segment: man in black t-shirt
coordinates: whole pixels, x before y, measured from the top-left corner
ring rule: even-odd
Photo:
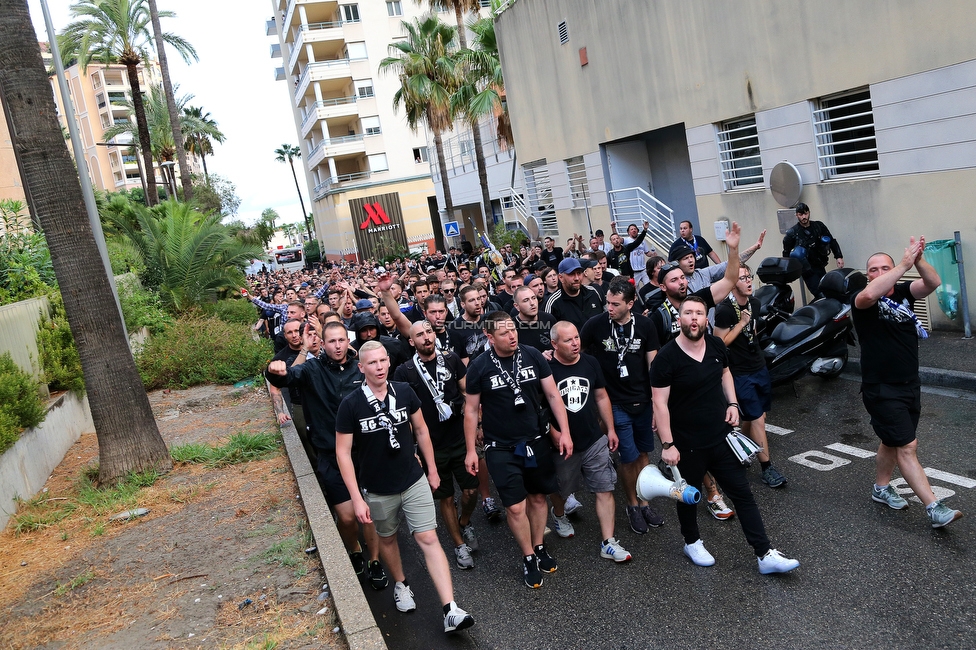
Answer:
[[[833,252],[838,268],[844,268],[843,254],[837,241],[823,222],[810,220],[810,208],[804,203],[798,203],[795,208],[797,223],[786,232],[783,241],[783,257],[794,257],[803,263],[802,278],[813,295],[816,296],[820,282],[825,274],[829,254]]]
[[[395,581],[394,598],[397,609],[404,613],[416,609],[412,591],[406,580],[397,540],[400,512],[404,514],[409,529],[423,552],[426,566],[443,605],[445,633],[473,626],[474,619],[455,603],[448,561],[436,535],[436,516],[431,490],[436,490],[440,483],[430,438],[421,409],[421,402],[408,383],[388,382],[389,356],[381,343],[370,340],[360,350],[359,367],[365,379],[360,390],[350,393],[341,403],[336,419],[336,454],[342,477],[351,496],[357,519],[363,524],[374,523],[380,539],[381,554]],[[414,442],[427,465],[428,477],[416,461]],[[353,441],[357,446],[358,472],[351,459]]]
[[[542,572],[551,573],[557,569],[557,562],[548,553],[543,541],[546,518],[546,495],[558,491],[558,483],[554,472],[553,453],[547,433],[551,435],[559,453],[568,458],[572,453],[572,440],[569,434],[566,412],[545,358],[533,348],[519,345],[517,327],[508,313],[497,311],[485,317],[485,330],[492,348],[469,365],[466,380],[465,435],[467,450],[465,464],[472,476],[477,473],[478,459],[475,447],[479,414],[481,409],[485,454],[489,471],[506,511],[509,526],[523,555],[523,580],[529,588],[542,587]],[[558,428],[548,431],[548,417],[544,416],[541,406],[542,399],[547,401]]]
[[[434,499],[439,501],[439,507],[449,535],[454,542],[456,563],[460,569],[471,569],[475,566],[471,553],[478,550],[478,543],[470,519],[477,502],[478,479],[467,472],[464,465],[465,449],[463,422],[464,392],[466,367],[457,355],[448,351],[437,351],[435,343],[435,335],[429,323],[422,321],[411,326],[411,343],[415,351],[414,356],[395,371],[394,380],[409,383],[421,400],[423,416],[428,427],[441,484],[434,492]],[[462,491],[459,511],[454,502],[455,480]]]
[[[284,424],[290,418],[293,422],[307,456],[313,468],[317,466],[317,453],[310,440],[306,421],[302,405],[302,398],[300,386],[295,385],[288,387],[288,404],[287,409],[280,389],[272,385],[270,391],[273,403],[278,414],[278,424]],[[291,366],[299,355],[307,355],[310,350],[303,345],[303,338],[307,323],[301,320],[293,319],[286,322],[282,329],[287,345],[273,357],[272,361],[283,360],[287,366]],[[313,345],[319,344],[318,337],[313,328],[311,330]]]
[[[800,562],[785,557],[770,545],[759,510],[749,486],[745,469],[726,441],[726,436],[740,420],[732,376],[728,368],[728,352],[721,340],[706,333],[707,309],[704,300],[692,295],[679,305],[680,332],[676,338],[661,349],[654,362],[652,388],[657,429],[662,445],[662,459],[666,464],[677,467],[688,484],[700,489],[706,470],[712,473],[736,506],[743,531],[758,559],[760,573],[782,573],[795,569]],[[711,566],[716,562],[702,544],[697,519],[697,506],[676,501],[677,513],[684,542],[684,554],[697,566]]]
[[[546,236],[543,241],[545,247],[541,255],[542,260],[549,268],[556,268],[563,258],[563,249],[560,247],[554,247],[554,241],[552,237]]]
[[[764,483],[773,488],[783,487],[788,481],[771,463],[765,427],[765,416],[771,407],[772,386],[764,355],[759,343],[757,323],[761,303],[753,296],[753,278],[750,267],[742,264],[739,271],[739,278],[730,297],[715,308],[715,336],[722,339],[728,349],[730,367],[740,408],[742,432],[759,445],[762,449],[757,456],[761,466],[761,477]]]
[[[487,349],[487,339],[484,333],[482,324],[483,308],[479,288],[469,285],[461,289],[460,296],[461,314],[454,320],[446,324],[446,329],[451,340],[452,349],[465,351],[465,356],[463,360],[466,365]]]
[[[570,458],[554,457],[560,492],[549,496],[553,502],[552,514],[556,533],[562,537],[572,537],[575,532],[564,511],[566,499],[580,486],[580,475],[584,478],[588,489],[595,494],[597,515],[601,531],[601,557],[619,562],[629,561],[633,556],[614,538],[615,516],[615,505],[613,493],[616,482],[616,472],[609,454],[618,448],[611,403],[606,390],[606,383],[599,363],[590,355],[581,353],[580,336],[574,325],[563,320],[553,327],[551,335],[554,353],[550,366],[556,386],[566,408],[574,452]],[[607,435],[602,434],[600,427],[601,418],[607,428]]]
[[[637,534],[647,534],[649,527],[661,526],[665,520],[645,502],[638,499],[636,492],[637,476],[649,462],[648,454],[654,450],[649,368],[659,348],[657,333],[648,318],[631,312],[637,296],[634,287],[627,279],[619,278],[612,282],[607,295],[607,314],[593,317],[586,322],[581,333],[582,348],[597,359],[606,378],[608,395],[611,402],[615,430],[619,438],[620,470],[624,485],[628,517],[631,528]]]
[[[915,301],[932,293],[941,283],[938,273],[923,257],[925,240],[913,238],[897,266],[887,253],[876,253],[867,262],[868,286],[855,295],[852,301],[854,323],[861,346],[862,398],[874,429],[881,441],[876,458],[876,477],[871,499],[898,510],[908,508],[908,502],[889,485],[896,465],[910,487],[925,506],[933,528],[942,527],[961,517],[961,511],[951,509],[936,499],[917,456],[917,427],[920,415],[920,386],[918,354],[918,339],[928,337],[913,311]],[[914,265],[921,278],[910,283],[899,281]]]
[[[516,290],[514,298],[514,321],[519,331],[519,338],[520,344],[530,346],[543,353],[551,351],[550,330],[556,321],[554,317],[547,313],[540,311],[537,293],[533,288],[523,286]]]

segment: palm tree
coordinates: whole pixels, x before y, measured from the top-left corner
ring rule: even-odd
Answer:
[[[15,143],[14,150],[22,165],[24,180],[46,238],[74,340],[78,348],[99,449],[99,479],[104,485],[129,473],[154,467],[163,471],[173,465],[156,424],[148,397],[128,346],[124,328],[89,221],[77,216],[86,213],[77,171],[66,147],[58,122],[52,90],[44,66],[26,0],[0,1],[0,87]]]
[[[184,193],[184,201],[192,201],[192,179],[184,147],[183,135],[179,126],[179,111],[177,110],[173,85],[171,81],[165,47],[165,41],[160,22],[160,17],[175,17],[175,13],[170,11],[159,12],[157,7],[156,0],[148,0],[156,50],[162,78],[172,135],[176,150]]]
[[[465,67],[465,76],[475,92],[465,102],[466,110],[479,116],[495,115],[497,120],[497,138],[509,145],[514,145],[514,140],[504,94],[504,82],[498,50],[494,21],[490,16],[470,22],[467,28],[476,35],[471,49],[459,51],[459,57]]]
[[[484,224],[484,232],[488,232],[488,218],[492,213],[486,165],[481,134],[479,126],[479,119],[483,116],[467,110],[467,104],[464,100],[465,95],[461,95],[459,103],[455,103],[455,111],[467,118],[472,131],[473,146],[475,153],[480,186],[482,193]],[[480,0],[428,0],[432,9],[443,8],[454,12],[457,25],[458,44],[461,52],[467,50],[467,41],[464,20],[464,15],[468,13],[478,13],[481,8]]]
[[[213,153],[212,142],[223,143],[226,136],[220,131],[218,125],[211,117],[209,112],[205,112],[201,107],[187,106],[182,109],[185,137],[185,147],[187,152],[200,157],[202,163],[206,181],[209,182],[209,175],[205,158]],[[190,122],[187,118],[197,121],[206,128],[192,128],[188,125],[196,123]]]
[[[312,236],[308,217],[305,208],[303,199],[294,166],[294,160],[301,158],[301,152],[298,146],[291,145],[286,143],[274,151],[276,155],[276,160],[280,162],[288,162],[290,165],[300,202],[305,225],[309,240],[311,240]]]
[[[222,215],[218,213],[204,215],[189,204],[169,200],[161,203],[153,210],[135,206],[136,226],[127,218],[117,218],[114,213],[103,214],[113,227],[131,241],[139,251],[145,263],[144,283],[158,288],[165,304],[177,312],[184,312],[216,299],[221,292],[235,289],[244,283],[243,270],[252,260],[264,256],[262,246],[235,237],[231,229],[221,223]]]
[[[118,63],[126,66],[138,131],[138,138],[146,172],[147,192],[146,203],[151,206],[158,202],[155,174],[153,168],[149,133],[138,74],[138,66],[145,60],[152,47],[152,39],[148,27],[151,19],[146,0],[80,0],[70,8],[72,17],[77,19],[63,30],[60,38],[64,45],[63,56],[76,58],[84,72],[92,61],[104,63]],[[187,62],[197,57],[192,45],[176,35],[165,33],[161,38],[174,47]],[[171,16],[171,12],[163,12],[163,16]]]
[[[420,124],[426,124],[433,134],[448,219],[452,218],[454,210],[443,149],[442,132],[452,129],[453,121],[451,97],[457,88],[456,66],[451,54],[457,29],[443,23],[433,13],[401,24],[408,38],[390,44],[389,49],[395,55],[381,60],[379,70],[399,75],[401,87],[394,95],[393,104],[395,110],[403,106],[408,126],[415,132]]]

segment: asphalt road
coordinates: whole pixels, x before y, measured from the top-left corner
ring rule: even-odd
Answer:
[[[749,473],[773,545],[801,562],[800,568],[784,576],[761,576],[736,519],[720,523],[699,509],[703,541],[718,563],[710,568],[695,567],[684,556],[673,504],[661,498],[652,504],[667,517],[664,526],[638,537],[628,527],[617,491],[617,536],[635,559],[621,566],[599,557],[599,533],[591,494],[577,494],[585,508],[574,517],[575,539],[546,538],[560,568],[537,591],[526,588],[521,580],[519,552],[505,523],[489,525],[479,510],[474,519],[481,544],[474,571],[455,570],[450,542],[439,529],[452,567],[457,602],[474,615],[477,624],[467,632],[445,638],[440,607],[416,544],[401,530],[400,547],[419,609],[405,616],[394,609],[392,589],[365,593],[390,648],[791,648],[976,648],[974,529],[976,525],[976,451],[973,444],[976,406],[972,395],[957,397],[926,392],[919,431],[920,459],[929,472],[938,495],[967,516],[944,529],[932,530],[919,502],[897,512],[870,500],[877,443],[860,400],[857,382],[845,377],[828,383],[812,376],[776,391],[769,423],[789,433],[769,436],[774,464],[790,479],[787,487],[774,491],[761,483],[756,466]]]

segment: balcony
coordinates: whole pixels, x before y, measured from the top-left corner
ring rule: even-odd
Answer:
[[[365,153],[364,134],[354,134],[349,136],[335,137],[331,138],[327,141],[323,140],[316,145],[309,154],[308,158],[306,162],[309,170],[313,169],[326,158],[333,158],[358,154]]]
[[[318,120],[325,120],[344,117],[348,117],[357,115],[358,109],[356,105],[357,100],[356,96],[342,98],[328,99],[315,102],[310,108],[301,125],[302,137],[306,137]]]
[[[279,67],[275,69],[275,81],[282,81],[286,79],[285,71],[283,67]]]
[[[357,181],[370,179],[371,171],[363,171],[354,173],[341,175],[333,178],[329,178],[315,186],[313,190],[313,200],[318,200],[330,194],[337,192],[346,184],[353,184]]]
[[[310,82],[319,81],[351,79],[351,72],[350,59],[335,59],[333,60],[311,63],[307,66],[299,79],[295,92],[295,106],[299,105],[307,90]]]
[[[274,59],[275,58],[282,58],[281,48],[280,44],[272,44],[270,47],[270,57]]]
[[[266,21],[266,36],[272,36],[277,34],[277,27],[274,19],[273,18]]]

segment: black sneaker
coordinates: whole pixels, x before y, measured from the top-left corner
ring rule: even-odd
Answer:
[[[525,584],[530,588],[536,589],[541,587],[543,582],[543,576],[538,565],[538,560],[534,554],[533,556],[523,558],[523,575]]]
[[[351,553],[349,555],[352,566],[357,576],[362,576],[367,568],[367,561],[362,551],[359,552]]]
[[[375,590],[381,590],[387,587],[389,583],[388,577],[381,563],[377,560],[372,560],[368,562],[367,570],[367,574],[371,587]]]
[[[535,547],[535,554],[538,560],[538,566],[540,571],[547,573],[554,573],[558,567],[556,560],[549,555],[543,544],[539,546]]]

